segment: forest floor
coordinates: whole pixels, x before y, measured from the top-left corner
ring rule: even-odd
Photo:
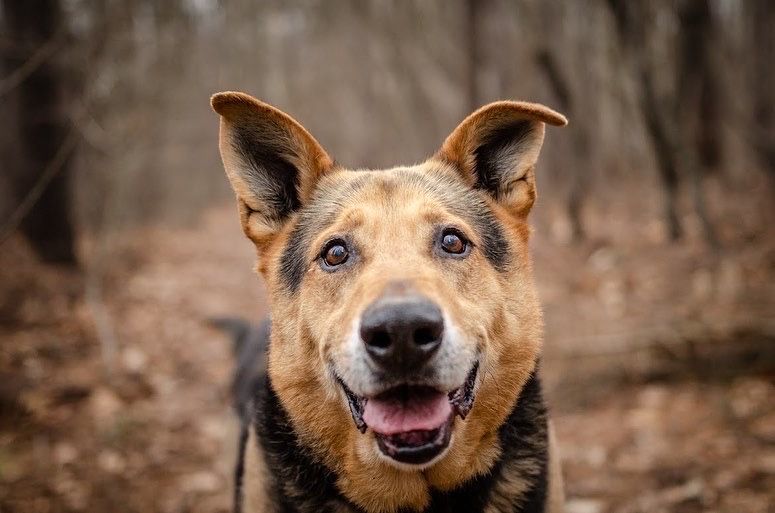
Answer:
[[[229,511],[231,468],[235,447],[235,425],[228,395],[232,360],[228,340],[205,325],[207,317],[227,315],[258,319],[267,309],[259,279],[252,272],[254,254],[239,230],[233,208],[215,208],[191,228],[141,228],[114,240],[106,257],[87,274],[40,265],[21,241],[13,240],[0,251],[0,512],[137,512],[184,513]],[[734,253],[712,255],[686,245],[611,246],[600,242],[561,247],[537,235],[534,245],[536,277],[546,310],[547,340],[542,367],[563,456],[569,513],[682,512],[769,513],[775,503],[775,247],[770,239],[737,247]]]

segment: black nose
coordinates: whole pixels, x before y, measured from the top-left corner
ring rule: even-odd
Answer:
[[[362,315],[361,321],[360,334],[367,351],[374,361],[386,371],[403,374],[419,369],[438,349],[441,344],[444,327],[444,323],[441,311],[433,302],[421,297],[408,298],[383,298],[369,306]]]

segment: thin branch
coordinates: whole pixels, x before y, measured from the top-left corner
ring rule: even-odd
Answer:
[[[47,41],[42,45],[22,64],[8,75],[0,80],[0,98],[11,92],[15,88],[22,84],[26,79],[55,54],[64,40],[65,33],[64,29],[60,29]]]
[[[72,126],[67,136],[36,182],[0,230],[0,246],[2,246],[13,234],[27,215],[37,202],[51,181],[61,170],[69,157],[75,148],[80,138],[76,128]]]

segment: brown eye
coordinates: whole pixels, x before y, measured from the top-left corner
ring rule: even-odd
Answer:
[[[465,239],[455,231],[450,230],[446,230],[442,233],[441,246],[444,251],[448,253],[458,255],[464,253],[466,250],[468,245]]]
[[[324,250],[321,255],[326,266],[331,267],[336,267],[346,262],[349,256],[349,252],[344,241],[336,240],[329,243]]]

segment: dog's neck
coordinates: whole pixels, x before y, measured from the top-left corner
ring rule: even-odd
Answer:
[[[513,410],[499,431],[501,455],[489,473],[477,477],[450,491],[430,490],[431,500],[424,513],[460,512],[539,513],[545,510],[548,476],[547,418],[539,377],[534,373],[525,385]],[[327,467],[297,438],[289,418],[267,378],[265,383],[258,387],[256,398],[256,412],[252,428],[260,441],[273,482],[270,487],[273,501],[282,513],[327,512],[339,512],[366,513],[341,494],[336,485],[337,475]]]

